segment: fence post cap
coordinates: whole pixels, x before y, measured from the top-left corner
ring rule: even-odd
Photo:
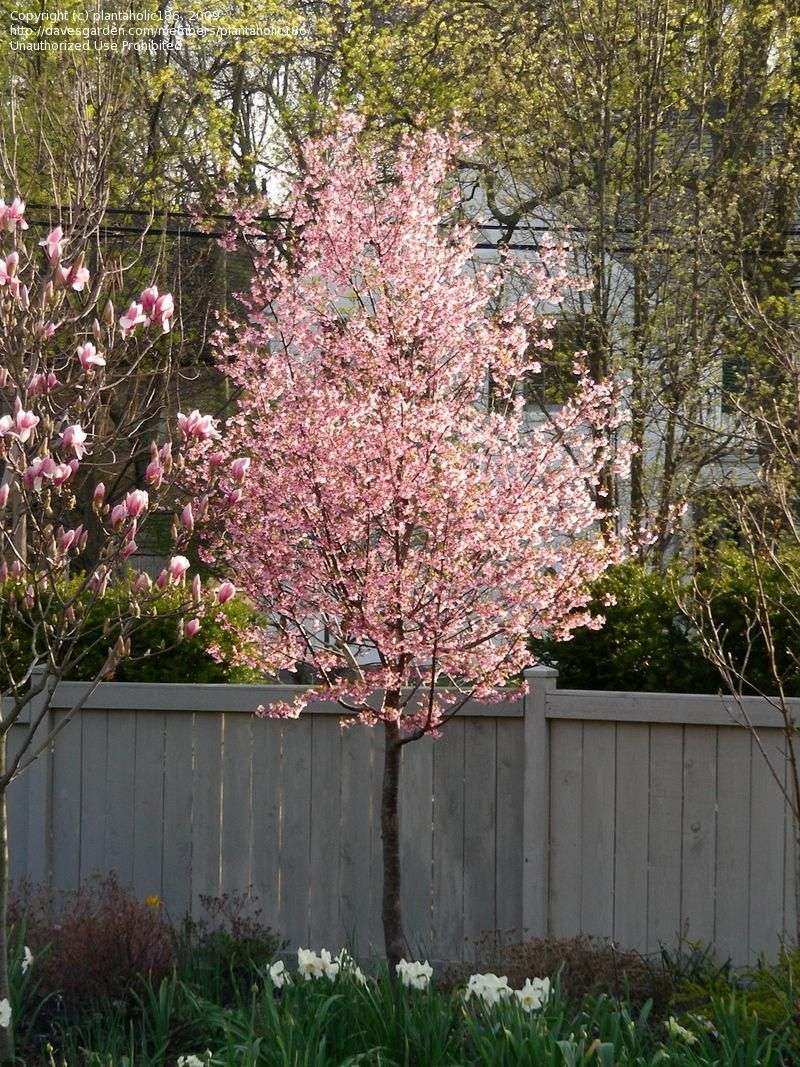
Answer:
[[[533,680],[543,678],[557,678],[559,673],[557,669],[547,665],[540,664],[523,669],[523,675],[526,680]]]

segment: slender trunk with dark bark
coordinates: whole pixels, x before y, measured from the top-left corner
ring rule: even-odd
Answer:
[[[383,881],[382,914],[386,955],[390,970],[390,975],[394,976],[396,965],[405,954],[405,938],[402,927],[399,816],[399,785],[402,750],[399,727],[396,722],[386,722],[384,726],[385,734],[385,748],[381,811],[381,824],[383,855]]]
[[[10,992],[8,966],[8,939],[7,934],[8,912],[9,880],[7,790],[3,787],[0,791],[0,1002],[4,999],[10,1000]],[[12,1016],[10,1026],[0,1028],[0,1065],[12,1064],[14,1060],[14,1043],[13,1030],[15,1021]],[[7,732],[0,735],[0,775],[4,775],[6,770],[7,746]]]

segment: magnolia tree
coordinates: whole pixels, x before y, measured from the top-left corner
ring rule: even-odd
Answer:
[[[222,450],[227,460],[245,454],[250,461],[246,492],[208,548],[272,621],[268,630],[250,635],[257,665],[310,665],[317,681],[295,704],[258,710],[262,715],[294,717],[313,699],[339,700],[345,720],[380,726],[386,735],[381,814],[384,877],[382,905],[386,955],[393,964],[406,952],[400,905],[398,789],[403,745],[439,732],[470,697],[490,698],[529,664],[528,638],[546,631],[565,637],[575,626],[597,624],[585,613],[586,587],[620,555],[619,543],[598,529],[597,490],[600,472],[612,457],[618,398],[612,385],[592,382],[578,367],[573,398],[543,426],[526,425],[519,385],[526,374],[537,370],[537,346],[548,346],[541,308],[557,304],[569,283],[564,249],[552,248],[543,263],[474,267],[471,225],[451,222],[459,192],[448,182],[456,140],[430,133],[404,140],[388,162],[362,147],[358,121],[347,117],[334,135],[306,146],[304,175],[288,198],[289,228],[281,244],[258,257],[243,319],[218,336],[223,366],[239,390],[239,412],[230,422]]]
[[[91,250],[97,269],[89,271],[87,248],[74,247],[59,225],[38,243],[30,234],[23,202],[16,197],[9,206],[0,200],[0,608],[0,1005],[9,998],[6,926],[8,859],[6,800],[9,784],[46,750],[96,686],[129,653],[132,634],[166,601],[175,617],[176,639],[192,639],[211,605],[229,599],[234,590],[229,582],[204,590],[184,554],[195,523],[203,520],[213,493],[215,511],[236,499],[237,470],[217,463],[203,495],[192,499],[183,484],[183,465],[213,450],[219,431],[214,419],[196,412],[179,416],[161,440],[149,439],[153,428],[163,422],[168,358],[160,341],[170,332],[174,311],[171,295],[147,287],[118,314],[106,296],[113,280],[105,271],[97,242]],[[130,569],[141,532],[153,514],[173,510],[173,556],[155,581]],[[81,701],[53,725],[48,712],[57,681],[99,658],[101,664]],[[126,572],[128,597],[115,599],[98,627],[93,609],[106,596],[111,580]],[[0,1062],[13,1060],[13,1021],[0,1026]],[[141,482],[130,479],[131,455],[139,446],[145,450]],[[16,738],[12,755],[8,743],[12,727]]]

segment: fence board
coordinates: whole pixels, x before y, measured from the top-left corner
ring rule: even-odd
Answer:
[[[226,714],[223,723],[222,805],[222,893],[246,896],[250,893],[252,881],[251,868],[251,775],[253,718]]]
[[[341,741],[342,778],[341,783],[340,917],[344,943],[348,945],[353,953],[368,953],[370,940],[369,917],[370,875],[371,798],[370,791],[373,730],[365,726],[352,726],[343,731]]]
[[[649,835],[648,814],[650,783],[650,728],[643,724],[632,724],[617,730],[616,776],[615,849],[614,937],[623,945],[643,952],[647,945],[648,867]]]
[[[312,876],[310,863],[311,771],[311,720],[302,717],[296,721],[288,721],[284,724],[282,770],[281,890],[279,916],[280,933],[296,947],[309,947],[309,887]]]
[[[648,947],[649,951],[657,951],[662,944],[673,943],[681,932],[681,874],[683,751],[683,727],[663,725],[651,728],[651,764],[650,771],[651,789],[649,823]]]
[[[87,883],[93,876],[103,874],[105,867],[106,780],[108,739],[108,714],[103,711],[95,711],[80,716],[75,724],[81,735],[81,804],[80,813],[81,833],[80,856],[80,880]]]
[[[105,842],[107,868],[117,874],[123,886],[132,886],[134,873],[133,854],[134,828],[134,807],[131,801],[135,791],[135,715],[108,712],[108,733]]]
[[[504,942],[513,943],[522,937],[522,867],[523,845],[523,807],[520,787],[525,775],[524,758],[524,732],[522,721],[497,721],[497,820],[496,843],[496,876],[495,887],[497,932]]]
[[[581,918],[582,874],[580,863],[583,756],[583,723],[565,722],[551,725],[551,755],[550,778],[551,785],[550,906],[550,932],[556,936],[568,936],[580,931]]]
[[[181,713],[173,713],[165,715],[164,827],[162,889],[164,898],[171,913],[180,917],[188,912],[192,899],[192,831],[193,759],[192,716]]]
[[[61,730],[53,750],[53,801],[52,810],[53,834],[53,885],[58,890],[68,891],[77,889],[80,883],[81,799],[81,725],[78,719],[69,723]],[[54,714],[54,720],[57,728],[64,716],[63,712]]]
[[[199,919],[204,911],[200,896],[217,896],[221,890],[221,834],[222,788],[221,774],[222,764],[222,715],[196,714],[193,721],[192,814],[191,830],[192,836],[192,916]]]
[[[434,765],[433,896],[432,911],[433,943],[437,957],[444,959],[458,959],[462,958],[464,935],[463,907],[464,887],[464,752],[466,721],[457,719],[450,723],[434,749]]]
[[[260,720],[253,723],[252,790],[252,866],[253,890],[263,909],[264,920],[277,929],[280,897],[281,797],[281,764],[283,724],[278,720]]]
[[[784,880],[783,864],[784,834],[784,803],[778,784],[772,774],[765,758],[755,750],[752,763],[751,814],[749,912],[749,942],[751,962],[756,962],[758,956],[764,952],[773,958],[779,950],[783,908]],[[784,768],[776,754],[776,738],[774,732],[762,731],[760,735],[762,743],[783,776]]]
[[[470,959],[475,958],[475,944],[487,935],[492,935],[496,928],[494,892],[495,885],[494,870],[496,811],[496,725],[488,720],[467,720],[465,725],[464,796],[464,922],[465,956]]]
[[[684,748],[684,794],[682,856],[682,924],[687,938],[710,943],[714,935],[715,882],[716,870],[716,799],[717,731],[714,727],[699,727],[685,731]]]
[[[749,955],[750,821],[751,744],[749,735],[734,729],[721,729],[718,740],[717,831],[717,885],[715,943],[721,960],[730,959],[745,963]]]
[[[311,945],[315,947],[327,947],[335,951],[342,942],[342,936],[339,903],[339,864],[341,817],[341,729],[338,718],[316,716],[311,719],[312,733],[310,839],[310,866],[315,875],[311,878],[309,908]]]
[[[162,877],[164,746],[164,714],[147,712],[136,712],[136,747],[135,751],[136,771],[134,801],[134,890],[139,897],[163,893],[163,881]]]
[[[615,825],[614,821],[616,777],[615,757],[616,741],[614,724],[586,723],[583,734],[583,775],[581,797],[581,848],[580,863],[582,872],[580,910],[581,914],[580,929],[586,934],[608,937],[613,935]]]

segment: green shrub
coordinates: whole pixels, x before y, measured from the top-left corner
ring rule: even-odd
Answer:
[[[112,680],[131,682],[196,682],[201,683],[256,682],[264,678],[259,672],[234,663],[234,651],[242,644],[244,632],[258,619],[255,613],[243,600],[235,597],[222,606],[217,605],[204,617],[200,631],[194,639],[178,642],[176,608],[180,599],[178,591],[166,589],[158,602],[155,613],[138,621],[131,638],[131,655],[120,662]],[[73,680],[88,680],[94,678],[104,665],[108,648],[114,643],[120,622],[130,616],[131,580],[124,577],[111,586],[101,601],[86,596],[85,605],[76,604],[76,613],[84,612],[79,648],[84,655],[70,676]],[[15,616],[12,621],[7,614],[3,618],[0,639],[13,671],[18,677],[26,671],[30,653],[31,632],[23,617]],[[0,591],[0,595],[7,597],[17,592],[17,583],[10,579]],[[73,579],[76,587],[79,579]]]
[[[531,641],[531,650],[539,661],[559,668],[559,687],[570,688],[633,691],[714,692],[720,688],[719,675],[703,656],[698,641],[675,599],[674,583],[681,579],[677,565],[664,573],[649,570],[636,560],[629,560],[612,568],[595,584],[589,609],[593,615],[605,617],[605,623],[600,630],[580,629],[575,631],[571,640],[558,642],[547,639]]]

